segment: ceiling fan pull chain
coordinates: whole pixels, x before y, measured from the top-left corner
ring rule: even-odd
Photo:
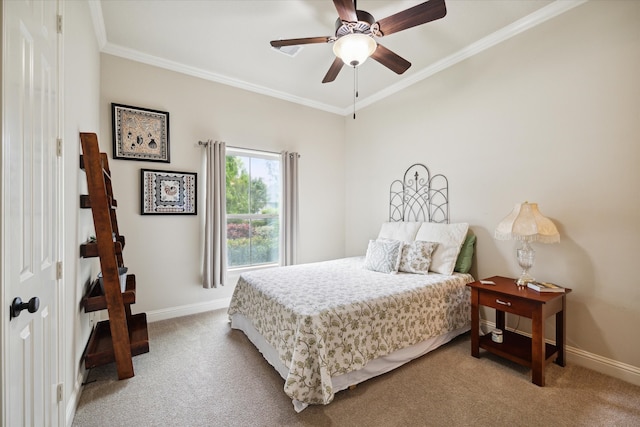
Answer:
[[[358,97],[358,84],[357,73],[358,75],[357,67],[353,66],[354,72],[354,88],[353,109],[353,117],[354,121],[356,117],[356,100]]]

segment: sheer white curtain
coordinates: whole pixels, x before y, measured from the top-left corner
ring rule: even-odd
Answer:
[[[298,212],[298,164],[299,154],[295,152],[287,152],[285,151],[281,153],[282,174],[282,207],[281,232],[280,253],[281,265],[292,265],[296,263],[297,253],[298,227],[299,227]]]
[[[224,142],[214,141],[205,142],[206,160],[205,183],[206,188],[205,203],[205,222],[204,245],[203,276],[203,288],[215,288],[219,285],[224,285],[227,271],[226,228],[226,150]]]

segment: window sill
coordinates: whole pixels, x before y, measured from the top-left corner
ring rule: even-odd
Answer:
[[[240,273],[258,270],[272,268],[279,267],[279,264],[275,263],[273,264],[264,264],[255,266],[241,267],[228,268],[227,271],[230,273],[236,273],[240,274]]]

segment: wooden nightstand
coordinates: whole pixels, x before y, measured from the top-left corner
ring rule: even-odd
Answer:
[[[532,369],[532,382],[540,386],[545,385],[544,372],[545,364],[555,356],[555,363],[565,367],[566,307],[566,295],[572,291],[566,287],[564,293],[541,293],[531,289],[515,286],[514,279],[498,276],[482,279],[495,282],[495,285],[483,284],[479,281],[468,284],[472,289],[471,355],[478,358],[480,348]],[[496,311],[496,328],[503,330],[503,343],[492,342],[491,334],[479,336],[480,326],[480,306],[493,307]],[[530,338],[521,334],[505,330],[505,312],[527,317],[532,319],[532,337]],[[556,318],[556,345],[545,344],[545,319],[555,313]]]

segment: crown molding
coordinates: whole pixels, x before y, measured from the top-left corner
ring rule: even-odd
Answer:
[[[87,0],[94,29],[95,33],[98,43],[99,49],[102,50],[107,43],[106,28],[105,30],[104,19],[102,12],[101,1],[99,0]]]
[[[552,3],[525,17],[473,43],[453,54],[437,62],[415,74],[402,80],[397,83],[382,90],[371,96],[367,97],[356,103],[356,110],[366,107],[413,85],[464,60],[480,53],[521,33],[539,25],[586,2],[588,0],[557,0]],[[352,114],[353,105],[341,111],[343,115]]]
[[[169,70],[234,87],[280,99],[302,105],[336,114],[341,114],[342,109],[329,105],[268,88],[263,86],[252,84],[241,80],[218,74],[172,61],[142,53],[138,51],[109,43],[107,43],[101,51],[105,53]]]
[[[345,108],[318,102],[233,78],[146,54],[108,42],[102,13],[101,0],[88,0],[91,15],[99,47],[101,52],[207,80],[276,98],[301,105],[339,115],[346,116],[352,114],[355,106],[356,111],[366,107],[407,88],[423,80],[460,62],[572,9],[586,2],[588,0],[558,0],[519,20],[475,42],[413,75],[402,80],[395,84],[384,89]]]

